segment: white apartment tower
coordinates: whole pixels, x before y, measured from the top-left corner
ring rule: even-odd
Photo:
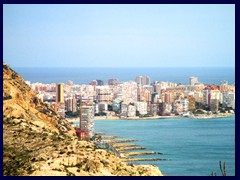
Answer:
[[[193,77],[193,76],[189,78],[189,83],[192,87],[193,86],[197,83],[198,83],[198,78],[197,77]]]
[[[87,99],[88,100],[81,100],[80,111],[80,122],[79,127],[80,125],[80,130],[85,132],[87,137],[88,138],[92,138],[94,134],[94,111],[93,102],[91,100]]]
[[[135,82],[137,82],[137,84],[144,85],[150,85],[150,77],[148,76],[138,76],[135,78]]]

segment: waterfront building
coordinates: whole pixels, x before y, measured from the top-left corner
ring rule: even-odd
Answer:
[[[189,102],[187,98],[183,98],[185,99],[181,99],[180,102],[182,104],[183,112],[188,112],[189,108]]]
[[[127,116],[128,108],[128,103],[126,102],[121,102],[121,115],[126,117]]]
[[[193,77],[193,76],[189,78],[189,83],[192,87],[193,86],[198,83],[198,78],[197,77]]]
[[[184,114],[183,113],[183,104],[179,101],[181,100],[175,100],[173,108],[174,113],[178,115]]]
[[[229,92],[224,92],[222,93],[223,99],[222,97],[223,104],[222,102],[223,107],[226,107],[235,109],[235,93]]]
[[[94,133],[94,111],[93,102],[89,99],[81,99],[80,114],[80,121],[79,125],[80,131],[86,132],[85,133],[86,140],[92,137],[93,137]]]
[[[167,103],[162,102],[158,104],[159,109],[158,114],[161,116],[169,116],[171,113],[173,109],[172,103],[169,104]]]
[[[211,90],[210,95],[210,99],[216,99],[220,102],[222,102],[222,96],[221,98],[222,94],[219,90]]]
[[[165,112],[167,115],[171,115],[173,107],[173,103],[165,103]]]
[[[108,109],[108,104],[106,103],[100,103],[99,102],[98,107],[99,112],[107,111]]]
[[[218,99],[211,99],[210,102],[210,111],[215,112],[219,111],[218,110],[218,106],[219,102]]]
[[[185,99],[175,100],[174,105],[174,112],[179,115],[182,115],[188,113],[189,108],[188,107],[189,104],[188,99],[184,98]]]
[[[64,103],[64,85],[62,84],[56,84],[56,102],[59,103]]]
[[[157,116],[158,112],[159,114],[158,109],[158,104],[154,103],[153,103],[149,105],[150,107],[150,115],[155,116]]]
[[[113,111],[118,112],[120,111],[120,106],[121,100],[120,99],[117,99],[113,100],[112,107],[113,105]]]
[[[128,105],[127,114],[128,117],[136,117],[136,107],[133,105]]]
[[[162,116],[166,114],[164,113],[165,111],[165,103],[164,102],[160,102],[159,105],[159,115]]]
[[[135,103],[134,103],[136,107],[136,110],[139,111],[140,116],[141,115],[143,115],[147,114],[147,103],[145,102],[137,102]]]
[[[202,89],[203,98],[202,103],[205,105],[209,105],[210,103],[210,94],[211,90],[209,89],[204,89],[203,91]]]
[[[185,97],[188,101],[188,109],[191,111],[195,110],[195,98],[192,96],[185,96]]]

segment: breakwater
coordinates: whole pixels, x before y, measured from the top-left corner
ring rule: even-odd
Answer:
[[[120,157],[122,160],[130,163],[138,161],[165,161],[169,159],[164,158],[160,158],[156,157],[152,158],[140,158],[136,157],[136,156],[153,155],[163,155],[163,153],[151,151],[140,151],[134,152],[134,150],[144,150],[148,149],[146,147],[134,144],[128,144],[128,142],[134,142],[138,140],[132,139],[118,139],[118,137],[116,136],[111,136],[107,135],[104,133],[96,133],[97,135],[101,135],[101,141],[99,142],[95,142],[95,144],[99,147],[106,149],[113,152],[116,156]],[[135,157],[134,158],[131,156],[135,156]]]

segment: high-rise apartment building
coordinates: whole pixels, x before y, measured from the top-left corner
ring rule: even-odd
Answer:
[[[148,76],[138,76],[135,78],[135,82],[137,82],[137,84],[144,85],[150,85],[150,77]]]
[[[57,82],[56,87],[56,102],[59,103],[64,103],[64,85],[62,84],[58,84]]]
[[[71,97],[73,98],[67,98],[65,101],[65,109],[68,113],[69,111],[75,113],[77,110],[77,103],[75,97]]]
[[[219,102],[218,99],[211,99],[210,102],[210,111],[215,112],[219,111],[218,110],[218,106]]]
[[[230,107],[234,109],[235,109],[235,93],[229,92],[223,92],[222,95],[222,101],[223,107]]]
[[[189,78],[189,83],[192,87],[193,86],[198,83],[198,78],[197,77],[193,77],[193,76]]]
[[[88,99],[85,102],[82,98],[80,108],[80,121],[79,125],[80,127],[80,131],[83,131],[85,134],[85,138],[88,139],[93,137],[94,133],[94,111],[93,102]]]
[[[101,102],[110,103],[112,100],[112,96],[113,96],[111,92],[110,93],[110,89],[109,86],[99,86],[101,87],[97,87],[96,90],[96,98],[99,103]]]

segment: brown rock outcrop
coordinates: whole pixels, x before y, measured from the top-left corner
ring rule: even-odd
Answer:
[[[134,176],[145,175],[162,175],[158,168],[150,165],[143,166],[131,166],[124,162],[113,154],[104,150],[98,148],[92,143],[84,141],[78,141],[74,130],[68,122],[60,117],[55,111],[39,100],[34,92],[24,81],[22,77],[5,64],[3,66],[3,138],[4,142],[3,151],[3,175],[21,175],[44,176],[49,175],[58,176],[74,175],[89,176],[106,175],[113,176],[118,175],[123,176],[136,175]]]

